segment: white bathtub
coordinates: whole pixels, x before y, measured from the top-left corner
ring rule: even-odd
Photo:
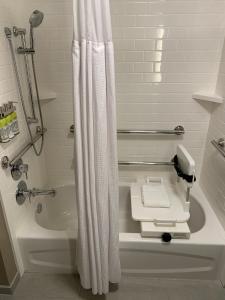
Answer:
[[[189,224],[192,232],[190,240],[174,240],[169,244],[162,243],[160,239],[148,238],[141,238],[139,224],[131,219],[130,206],[129,184],[120,184],[120,253],[122,269],[123,273],[138,276],[144,276],[178,278],[220,279],[221,273],[221,269],[225,246],[225,233],[217,218],[200,189],[196,186],[193,190],[191,196],[191,218]],[[38,272],[69,273],[75,271],[75,248],[77,231],[76,210],[74,198],[74,187],[70,185],[57,188],[57,196],[54,198],[44,198],[37,200],[35,205],[42,204],[42,212],[30,215],[24,223],[19,229],[17,234],[23,259],[24,267],[26,271]]]

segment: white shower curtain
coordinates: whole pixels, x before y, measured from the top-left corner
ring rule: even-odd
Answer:
[[[76,193],[78,208],[78,220],[79,226],[77,248],[77,264],[82,286],[87,289],[92,289],[93,294],[106,294],[109,289],[109,282],[116,283],[120,281],[119,237],[118,180],[117,142],[116,129],[116,112],[114,79],[114,56],[112,39],[109,0],[74,0],[74,32],[73,53],[74,75],[74,108],[75,130],[75,169]]]

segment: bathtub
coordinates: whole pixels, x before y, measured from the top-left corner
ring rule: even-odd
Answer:
[[[169,244],[163,243],[160,239],[154,238],[141,238],[139,223],[131,220],[130,195],[130,188],[129,183],[120,183],[120,253],[122,272],[131,276],[146,276],[153,277],[209,279],[218,280],[221,276],[225,245],[225,233],[215,214],[201,190],[197,185],[192,189],[191,198],[191,217],[189,223],[191,231],[191,238],[188,240],[174,240]],[[70,185],[57,188],[57,196],[54,198],[44,198],[35,200],[35,212],[30,214],[18,230],[17,236],[22,256],[25,271],[35,272],[70,273],[76,271],[76,256],[77,217],[74,196],[74,186]]]

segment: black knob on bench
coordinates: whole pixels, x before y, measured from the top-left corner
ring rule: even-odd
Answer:
[[[163,242],[169,243],[172,239],[172,237],[170,233],[163,233],[161,237]]]

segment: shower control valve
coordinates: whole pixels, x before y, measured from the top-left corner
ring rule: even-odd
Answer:
[[[15,180],[19,180],[22,176],[24,173],[26,176],[26,180],[28,177],[28,164],[24,164],[22,159],[18,159],[13,165],[11,169],[11,174],[13,179]]]
[[[25,174],[27,180],[28,178],[28,164],[22,164],[19,166],[19,170],[20,172]]]

